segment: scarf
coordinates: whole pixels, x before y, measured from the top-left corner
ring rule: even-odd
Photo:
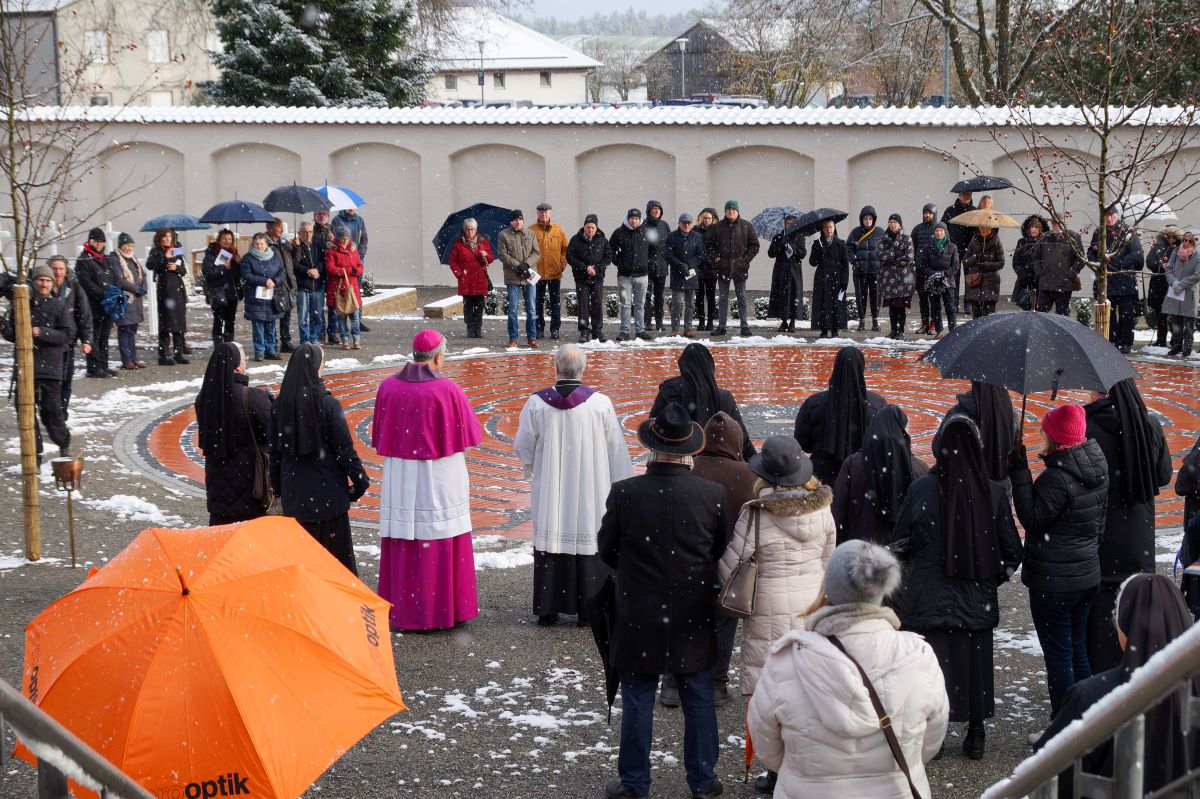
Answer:
[[[945,572],[947,576],[970,580],[992,580],[1003,573],[991,491],[991,484],[986,473],[978,431],[968,417],[957,415],[949,419],[943,431],[935,454],[940,488],[941,514],[940,522],[944,539]]]
[[[852,627],[864,621],[879,619],[885,620],[895,629],[900,629],[901,623],[892,608],[868,603],[852,603],[837,605],[827,605],[801,618],[804,629],[823,635],[840,635]]]
[[[649,454],[649,463],[662,463],[678,465],[683,465],[690,469],[694,467],[693,455],[678,455],[651,450]]]
[[[309,341],[300,345],[291,357],[272,411],[275,423],[275,433],[279,449],[294,458],[300,458],[322,450],[323,426],[322,400],[326,391],[318,372],[323,360],[323,353],[320,347]]]
[[[831,458],[840,462],[861,448],[867,424],[868,406],[864,372],[865,364],[861,351],[853,347],[844,347],[837,353],[827,393],[829,397],[825,407],[822,448]]]
[[[1127,505],[1149,503],[1159,492],[1157,469],[1159,458],[1159,449],[1162,444],[1160,431],[1150,416],[1138,389],[1132,378],[1118,382],[1109,389],[1108,397],[1111,401],[1119,421],[1118,449],[1117,454],[1120,472],[1118,484]]]
[[[210,357],[195,405],[195,412],[199,435],[199,445],[206,459],[225,459],[237,451],[239,427],[238,420],[244,415],[239,408],[239,398],[233,387],[238,377],[245,377],[234,372],[242,361],[242,350],[233,342],[225,342],[215,349]]]
[[[478,248],[480,241],[478,236],[471,238],[464,235],[461,238],[471,251],[475,252]]]
[[[888,405],[877,414],[868,427],[861,451],[867,476],[867,499],[879,517],[889,522],[894,521],[897,512],[913,480],[911,456],[911,439],[906,429],[908,420],[903,411],[897,405]]]
[[[260,261],[268,261],[276,257],[276,253],[272,249],[268,248],[267,250],[261,251],[252,246],[248,251],[248,254]]]
[[[720,408],[720,394],[715,379],[715,362],[708,348],[698,342],[686,345],[678,360],[681,378],[685,389],[681,402],[688,410],[693,420],[703,426]]]
[[[83,250],[97,260],[101,260],[105,257],[104,253],[96,251],[95,249],[91,248],[89,244],[83,244]]]
[[[932,243],[936,252],[941,253],[949,240],[948,236],[944,236],[941,238],[933,238]]]

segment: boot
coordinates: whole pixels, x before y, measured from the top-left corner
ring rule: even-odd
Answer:
[[[351,346],[350,337],[342,337],[340,344],[340,348],[343,350],[350,350]]]
[[[754,779],[754,786],[757,793],[761,795],[772,795],[776,785],[778,776],[777,772],[768,770],[765,774],[760,775]]]
[[[174,358],[174,363],[181,365],[187,365],[190,363],[189,359],[185,357],[184,352],[181,350],[175,353]]]
[[[982,722],[970,722],[967,734],[963,744],[963,749],[964,753],[969,759],[976,760],[980,760],[983,758],[985,749],[985,729]]]
[[[879,322],[877,317],[873,317],[873,321],[872,330],[874,332],[879,332],[880,330]]]
[[[353,338],[352,349],[357,350],[362,349],[359,336],[354,336]]]

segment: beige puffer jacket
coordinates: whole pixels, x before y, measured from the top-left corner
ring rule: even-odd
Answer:
[[[807,610],[817,597],[827,562],[836,545],[836,527],[831,511],[832,489],[822,485],[812,491],[797,489],[777,492],[769,488],[743,506],[729,544],[718,566],[720,581],[727,581],[741,557],[744,543],[747,557],[754,547],[753,508],[758,508],[760,515],[759,547],[756,558],[759,565],[754,615],[744,620],[740,685],[743,696],[752,694],[771,644],[800,625],[798,615]]]

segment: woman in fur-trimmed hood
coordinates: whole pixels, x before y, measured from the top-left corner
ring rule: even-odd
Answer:
[[[730,577],[740,558],[756,552],[758,572],[754,614],[744,621],[740,685],[743,695],[752,695],[769,648],[774,641],[799,625],[798,615],[808,608],[818,595],[826,563],[836,544],[836,528],[831,511],[832,490],[813,477],[812,464],[793,437],[777,435],[764,441],[762,452],[750,459],[748,466],[757,477],[753,500],[744,504],[729,543],[717,569],[722,583]],[[758,543],[755,547],[755,522],[758,526]]]

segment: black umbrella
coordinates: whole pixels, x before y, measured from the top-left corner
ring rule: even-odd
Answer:
[[[263,201],[263,208],[274,213],[287,212],[295,214],[308,214],[319,210],[326,211],[331,210],[331,203],[325,195],[309,187],[292,184],[288,186],[282,186],[272,190]]]
[[[960,181],[952,187],[951,193],[973,192],[1008,189],[1012,189],[1013,185],[1009,180],[1000,177],[981,175]]]
[[[1129,361],[1110,343],[1088,327],[1069,317],[1032,311],[996,312],[960,325],[920,357],[936,366],[943,378],[957,378],[1001,386],[1024,395],[1051,390],[1053,400],[1060,389],[1080,389],[1105,392],[1118,381],[1137,377]]]
[[[831,220],[837,223],[847,218],[849,213],[831,208],[817,208],[800,216],[794,224],[794,232],[790,235],[803,237],[819,233],[824,221]]]
[[[274,218],[272,214],[260,206],[249,202],[238,200],[231,200],[214,205],[199,218],[201,222],[216,224],[230,224],[264,222],[270,222]]]
[[[471,206],[452,213],[447,216],[442,226],[432,241],[441,263],[448,264],[451,249],[455,240],[461,235],[463,221],[472,217],[477,223],[478,235],[487,237],[495,250],[498,235],[504,228],[509,226],[511,210],[484,203],[477,203]]]
[[[605,580],[598,592],[587,601],[588,616],[596,645],[601,656],[605,680],[605,688],[609,714],[609,721],[611,721],[611,711],[619,685],[619,672],[610,663],[610,653],[612,632],[615,620],[615,578],[610,574]]]

